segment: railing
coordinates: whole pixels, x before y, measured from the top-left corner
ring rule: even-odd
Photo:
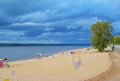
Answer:
[[[115,45],[114,52],[117,52],[115,53],[120,54],[120,45]]]
[[[118,54],[120,54],[120,45],[114,45],[114,47],[113,49],[113,45],[109,45],[108,48],[109,50],[113,51]]]

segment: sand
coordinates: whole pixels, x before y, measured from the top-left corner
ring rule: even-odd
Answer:
[[[67,52],[62,52],[53,56],[45,57],[41,59],[36,58],[34,59],[25,60],[12,62],[9,62],[10,66],[10,68],[4,68],[0,69],[0,81],[2,81],[7,78],[13,79],[13,81],[90,81],[91,78],[91,81],[97,81],[100,75],[104,73],[106,75],[104,75],[105,77],[111,68],[111,63],[110,58],[108,52],[102,52],[104,53],[95,52],[97,51],[93,49],[87,50],[86,48],[84,49],[77,49],[77,54],[78,52],[81,58],[82,62],[79,69],[74,69],[72,62],[72,59],[73,55],[72,55]],[[16,73],[15,74],[13,73],[11,74],[12,71]],[[95,78],[96,77],[98,78]]]
[[[103,78],[102,81],[120,81],[120,55],[119,55],[115,53],[111,52],[110,54],[110,58],[112,62],[112,66],[111,71],[108,75]]]

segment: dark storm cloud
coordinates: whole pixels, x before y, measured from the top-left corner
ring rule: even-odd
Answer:
[[[85,36],[88,38],[90,37],[89,32],[90,26],[97,21],[102,21],[107,20],[112,22],[114,27],[116,31],[115,31],[117,34],[117,29],[119,29],[120,28],[119,24],[120,18],[120,4],[119,6],[120,1],[118,0],[76,0],[78,1],[70,0],[25,0],[0,0],[0,32],[1,37],[9,41],[10,40],[8,40],[10,36],[14,35],[13,40],[15,41],[19,39],[21,40],[19,41],[26,41],[31,40],[35,42],[42,38],[42,39],[47,40],[51,39],[51,42],[56,42],[54,41],[60,42],[61,40],[62,44],[65,40],[72,41],[72,40],[74,36],[77,41],[78,38],[83,40],[84,35]],[[8,36],[9,33],[7,32],[13,32],[12,35]],[[18,35],[16,36],[15,34],[22,32],[21,35],[16,34]],[[64,40],[62,40],[62,38],[64,35]],[[4,35],[6,33],[8,33],[8,34]],[[80,38],[77,36],[81,36]],[[54,34],[53,36],[51,35]],[[45,38],[44,36],[45,34]]]

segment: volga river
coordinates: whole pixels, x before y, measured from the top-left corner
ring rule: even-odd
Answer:
[[[23,60],[28,59],[35,58],[35,54],[37,53],[41,53],[45,56],[48,56],[59,53],[59,52],[73,50],[75,49],[88,47],[91,45],[87,45],[83,44],[84,45],[46,45],[32,46],[0,46],[0,58],[5,58],[5,57],[9,58],[9,61]]]

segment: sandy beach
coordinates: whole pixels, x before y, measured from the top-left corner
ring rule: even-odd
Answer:
[[[86,48],[84,49],[77,49],[77,53],[80,55],[82,62],[79,69],[74,69],[74,68],[72,61],[72,57],[74,56],[67,51],[63,53],[63,52],[60,53],[53,56],[45,57],[41,59],[36,59],[38,58],[33,59],[18,61],[13,62],[9,62],[10,66],[10,68],[4,68],[0,69],[0,81],[2,81],[7,78],[13,79],[13,81],[91,81],[97,81],[101,79],[100,75],[105,76],[108,74],[111,68],[112,63],[111,62],[108,52],[104,52],[100,53],[93,49],[87,50]],[[11,77],[11,72],[13,71],[16,73],[12,76]]]
[[[103,77],[102,81],[120,81],[120,55],[116,54],[118,53],[111,52],[109,55],[112,63],[112,67],[109,74],[107,76]]]

